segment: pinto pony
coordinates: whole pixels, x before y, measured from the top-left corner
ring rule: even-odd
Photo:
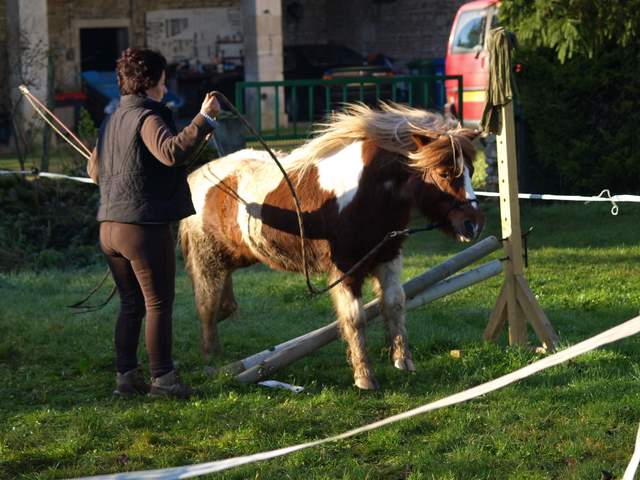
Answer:
[[[474,241],[485,223],[471,185],[474,131],[454,127],[437,114],[393,104],[383,104],[378,111],[363,105],[351,105],[344,112],[335,114],[315,138],[280,159],[296,189],[300,201],[306,238],[306,256],[310,272],[327,272],[331,282],[347,272],[391,231],[405,229],[409,223],[411,208],[416,207],[444,232],[461,241]],[[193,283],[197,311],[202,323],[203,347],[206,356],[220,351],[216,324],[236,310],[231,276],[234,270],[260,262],[274,269],[296,272],[302,271],[299,228],[292,196],[280,171],[266,152],[246,149],[207,164],[190,174],[189,181],[196,213],[181,222],[179,235],[187,270]],[[400,279],[402,267],[402,236],[394,237],[331,291],[342,335],[345,339],[356,386],[362,389],[375,389],[377,385],[365,347],[362,296],[363,283],[367,277],[372,277],[386,324],[393,366],[402,370],[415,371],[407,340],[404,307],[405,298]]]

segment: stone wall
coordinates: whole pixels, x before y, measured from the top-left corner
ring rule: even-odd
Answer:
[[[393,58],[396,64],[403,68],[412,59],[439,58],[444,57],[450,28],[457,10],[466,0],[388,0],[384,1],[366,0],[283,0],[283,28],[285,45],[338,43],[346,45],[366,56],[370,54],[383,53]]]
[[[465,0],[282,0],[284,45],[338,43],[345,44],[365,55],[373,53],[384,53],[394,59],[400,67],[415,58],[432,58],[444,56],[450,26],[456,11]],[[48,0],[49,31],[52,50],[55,56],[57,90],[74,90],[80,88],[79,27],[128,26],[130,45],[142,47],[145,43],[145,11],[172,8],[191,8],[239,6],[241,0],[119,0]],[[0,49],[6,36],[5,2],[0,0]],[[6,71],[6,55],[0,55],[0,85],[7,85],[3,79]]]
[[[327,0],[283,0],[283,32],[285,45],[325,44],[329,41],[328,34],[328,24],[334,20],[328,20],[327,9]]]
[[[49,30],[53,52],[56,56],[56,85],[58,90],[76,90],[80,88],[80,61],[79,28],[104,27],[129,27],[129,46],[145,46],[145,12],[149,10],[237,6],[240,0],[135,0],[102,0],[98,2],[91,0],[48,0],[49,16]]]
[[[414,59],[419,59],[444,57],[451,25],[458,7],[466,2],[462,0],[388,0],[384,2],[374,2],[370,0],[353,0],[349,2],[342,0],[327,0],[327,18],[331,19],[328,23],[328,38],[337,43],[345,44],[365,55],[379,53],[383,53],[394,59],[396,64],[401,66]]]
[[[10,108],[9,101],[10,98],[8,88],[8,65],[7,38],[5,1],[0,1],[0,129],[3,129],[1,133],[4,141],[7,134],[8,124],[9,119],[8,114]],[[4,144],[0,140],[0,154],[6,153],[9,149],[9,145]]]
[[[7,23],[5,5],[5,1],[0,1],[0,114],[7,109],[7,102],[8,96],[7,87],[8,83],[7,40],[7,29],[6,27]]]

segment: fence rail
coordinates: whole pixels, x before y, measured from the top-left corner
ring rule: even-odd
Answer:
[[[238,110],[252,119],[257,131],[267,140],[298,140],[307,137],[314,123],[323,119],[330,112],[340,108],[343,103],[357,101],[372,105],[376,104],[382,99],[424,108],[441,109],[445,96],[445,81],[457,82],[458,98],[462,98],[462,76],[422,75],[420,76],[394,76],[344,77],[329,79],[267,81],[255,82],[249,81],[237,82],[235,88],[235,105]],[[463,109],[461,103],[457,109],[459,119],[463,121]]]

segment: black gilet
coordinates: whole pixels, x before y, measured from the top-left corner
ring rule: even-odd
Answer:
[[[144,144],[139,131],[147,115],[159,114],[173,133],[177,133],[171,111],[161,103],[136,95],[126,95],[121,97],[120,105],[102,127],[98,142],[100,205],[97,216],[98,221],[112,221],[126,223],[164,223],[178,220],[195,213],[187,180],[186,167],[168,167],[155,158]]]

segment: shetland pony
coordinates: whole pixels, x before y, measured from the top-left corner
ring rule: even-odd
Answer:
[[[280,159],[295,187],[300,200],[306,237],[306,256],[310,272],[327,272],[330,282],[338,278],[362,258],[391,231],[407,228],[413,206],[447,234],[460,241],[474,241],[485,223],[471,185],[474,131],[456,127],[437,114],[394,104],[382,104],[379,110],[362,105],[350,105],[344,112],[334,114],[315,138]],[[179,236],[187,270],[192,280],[197,311],[201,321],[205,356],[220,351],[216,324],[230,315],[236,308],[231,275],[234,270],[260,262],[274,269],[296,272],[302,271],[299,230],[293,198],[278,168],[266,152],[246,149],[204,165],[190,175],[189,182],[196,213],[181,222]],[[405,298],[401,283],[403,236],[391,240],[331,291],[342,335],[345,341],[356,387],[373,390],[378,387],[365,347],[362,296],[363,281],[370,276],[381,304],[391,350],[391,361],[397,369],[415,371],[407,340],[404,308]]]

